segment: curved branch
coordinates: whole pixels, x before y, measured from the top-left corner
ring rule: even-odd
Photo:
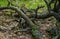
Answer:
[[[18,8],[16,7],[10,6],[8,7],[0,7],[0,10],[9,9],[15,10],[18,14],[28,22],[31,27],[33,31],[32,30],[32,35],[33,35],[37,38],[35,39],[40,39],[40,34],[39,30],[36,29],[39,28],[39,27],[32,22],[22,11]],[[34,35],[34,33],[35,33],[35,34]],[[38,34],[37,35],[37,33],[38,33]]]
[[[38,13],[37,15],[37,19],[43,19],[50,18],[48,17],[54,16],[54,12],[49,13],[41,14]],[[35,18],[35,13],[32,13],[31,16],[31,18]]]
[[[36,17],[35,15],[36,19],[37,17],[37,13],[40,8],[44,8],[44,6],[38,6],[35,10]]]
[[[30,26],[31,26],[35,24],[22,12],[19,8],[12,6],[8,6],[10,7],[0,7],[0,10],[9,9],[15,10],[19,15],[27,21],[29,22]],[[35,26],[33,26],[33,27],[34,27]]]
[[[45,19],[50,17],[53,16],[53,13],[44,13],[46,14],[38,15],[38,17],[36,18],[41,19]]]

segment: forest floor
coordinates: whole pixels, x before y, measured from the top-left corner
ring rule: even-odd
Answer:
[[[33,39],[32,36],[30,33],[25,33],[25,32],[19,32],[17,34],[14,33],[17,31],[17,29],[14,29],[14,30],[9,30],[9,27],[13,25],[13,26],[17,26],[18,24],[17,22],[10,22],[12,20],[10,17],[7,17],[7,19],[5,20],[5,16],[4,15],[2,15],[2,12],[0,12],[0,26],[6,27],[7,29],[6,31],[0,31],[0,39]],[[45,30],[49,29],[50,28],[54,27],[54,26],[57,26],[55,25],[56,21],[54,17],[51,17],[46,19],[40,19],[38,21],[36,21],[36,24],[40,25],[41,26],[40,31],[42,36],[42,39],[50,39],[50,37],[47,32],[47,34]],[[4,22],[5,21],[5,22]]]

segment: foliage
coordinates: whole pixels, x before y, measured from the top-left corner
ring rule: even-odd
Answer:
[[[34,9],[38,7],[36,6],[42,6],[40,5],[45,6],[45,10],[46,9],[46,5],[44,1],[42,0],[16,0],[19,1],[18,4],[18,6],[22,6],[22,4],[25,4],[25,8],[26,7],[30,9]],[[6,1],[8,0],[0,0],[0,5],[2,6],[6,6],[8,2]],[[16,1],[12,0],[12,3],[15,4],[16,4]]]

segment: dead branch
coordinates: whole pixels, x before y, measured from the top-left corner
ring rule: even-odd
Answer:
[[[16,7],[10,6],[8,7],[0,7],[0,10],[9,9],[15,10],[18,14],[28,22],[31,27],[33,31],[32,30],[32,35],[36,36],[35,37],[36,39],[40,39],[40,34],[39,30],[38,29],[39,27],[32,22],[22,11],[18,8]],[[37,34],[38,32],[39,34]],[[38,27],[38,28],[37,29],[37,27]],[[34,34],[34,33],[35,33],[36,34]]]

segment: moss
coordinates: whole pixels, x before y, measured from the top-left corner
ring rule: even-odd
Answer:
[[[39,31],[35,29],[32,29],[32,35],[33,35],[35,39],[41,39],[41,36]]]
[[[60,26],[60,22],[58,22],[57,25]]]

